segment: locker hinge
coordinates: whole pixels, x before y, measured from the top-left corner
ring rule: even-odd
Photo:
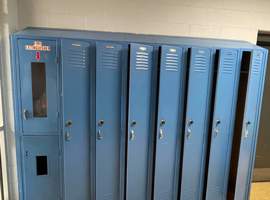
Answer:
[[[56,58],[56,63],[59,64],[60,62],[60,57],[58,55]]]
[[[62,155],[62,149],[59,149],[59,157],[63,156]]]

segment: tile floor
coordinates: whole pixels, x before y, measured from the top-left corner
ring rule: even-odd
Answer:
[[[253,183],[252,186],[250,197],[250,200],[270,200],[270,182],[255,182],[257,183]]]

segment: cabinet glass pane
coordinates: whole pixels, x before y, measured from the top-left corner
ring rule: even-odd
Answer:
[[[47,103],[46,84],[46,72],[45,63],[32,62],[31,64],[32,80],[32,90],[33,110],[33,116],[42,118],[43,117],[47,117]]]

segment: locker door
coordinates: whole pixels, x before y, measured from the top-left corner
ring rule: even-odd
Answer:
[[[122,192],[121,178],[123,175],[123,159],[120,161],[121,155],[124,151],[122,140],[124,136],[123,127],[125,122],[122,120],[124,103],[122,98],[123,94],[123,88],[122,81],[124,78],[127,65],[126,58],[127,47],[121,44],[101,42],[98,42],[96,48],[96,200],[118,200],[122,198]]]
[[[213,71],[211,49],[201,48],[191,48],[188,88],[187,101],[186,121],[184,145],[182,174],[181,193],[181,200],[198,200],[202,198],[203,190],[204,176],[205,158],[206,142],[207,142],[209,106],[211,95],[211,87]]]
[[[230,166],[230,160],[232,140],[233,138],[234,124],[238,85],[240,72],[240,66],[238,54],[238,50],[226,49],[222,49],[220,52],[219,65],[217,79],[217,84],[216,89],[214,111],[212,132],[211,141],[207,184],[207,188],[206,199],[227,200],[227,193],[228,177]]]
[[[238,164],[237,175],[236,179],[235,200],[245,200],[249,198],[250,186],[251,181],[255,155],[257,138],[258,134],[259,118],[261,106],[261,102],[263,93],[263,86],[266,67],[266,58],[262,50],[253,50],[252,55],[249,76],[247,94],[245,108],[244,120],[242,130],[242,134]]]
[[[128,135],[127,174],[127,200],[147,200],[148,174],[149,160],[151,159],[149,156],[149,151],[151,132],[150,128],[151,102],[153,59],[153,47],[145,45],[135,44],[131,44],[130,49],[130,71],[129,94]]]
[[[157,121],[156,146],[155,182],[154,183],[154,200],[165,199],[176,200],[178,188],[180,148],[181,140],[181,131],[183,107],[184,87],[184,78],[185,72],[182,48],[169,46],[162,46],[161,61],[160,67],[159,90],[158,117]]]
[[[89,84],[89,73],[90,69],[89,62],[89,43],[80,41],[70,40],[62,40],[62,52],[63,86],[63,109],[64,117],[63,115],[64,145],[64,178],[65,182],[64,187],[66,200],[83,199],[90,199],[90,140],[89,115],[90,109],[89,107],[90,103],[89,91],[90,93]]]
[[[58,116],[58,90],[57,73],[58,69],[57,60],[57,56],[56,41],[48,40],[39,40],[37,41],[25,39],[18,40],[19,52],[19,57],[21,94],[22,120],[23,130],[24,134],[41,134],[45,132],[57,132]]]
[[[25,195],[24,193],[25,200],[60,200],[59,173],[59,143],[58,136],[26,136],[23,138],[24,158],[23,164],[24,174],[24,187]]]

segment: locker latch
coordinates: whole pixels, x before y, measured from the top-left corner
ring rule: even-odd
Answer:
[[[246,124],[245,131],[244,138],[248,138],[249,134],[249,129],[248,129],[250,124],[252,123],[249,121],[247,121]]]
[[[161,120],[160,124],[159,137],[160,140],[164,138],[164,132],[162,128],[165,124],[167,122],[165,120]]]
[[[97,133],[97,138],[98,140],[102,140],[103,138],[102,131],[101,133],[101,128],[104,124],[104,120],[99,120],[98,123],[99,128],[100,127]]]
[[[218,135],[220,131],[219,128],[218,128],[221,123],[221,121],[220,120],[216,120],[214,131],[215,132],[215,136],[217,136]]]
[[[194,122],[193,120],[188,120],[187,125],[187,138],[188,140],[191,136],[192,132],[191,127]]]
[[[130,133],[129,139],[131,140],[131,141],[135,139],[136,133],[135,135],[135,131],[133,127],[137,124],[137,122],[133,120],[131,123],[132,130],[131,128]]]
[[[66,141],[70,141],[71,139],[70,128],[71,128],[73,123],[72,120],[67,120],[65,123],[65,127],[68,128],[68,131],[65,132],[65,139]]]
[[[23,118],[24,120],[28,120],[31,116],[30,112],[26,109],[24,109],[23,112]]]

